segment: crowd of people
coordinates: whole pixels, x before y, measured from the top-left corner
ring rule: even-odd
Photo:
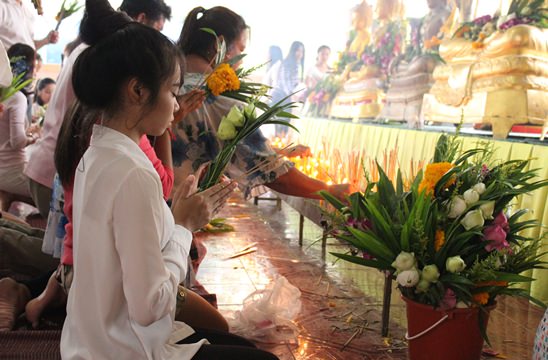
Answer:
[[[2,243],[8,268],[30,280],[0,279],[0,330],[10,331],[22,313],[34,327],[39,327],[43,311],[50,307],[67,307],[60,348],[62,358],[108,358],[114,348],[122,358],[243,359],[275,359],[275,355],[256,349],[251,342],[230,333],[225,318],[207,301],[193,290],[197,284],[191,261],[193,234],[218,213],[237,185],[247,199],[269,189],[292,195],[315,198],[319,190],[328,190],[341,197],[349,191],[347,184],[329,186],[308,177],[280,158],[263,171],[247,172],[276,154],[259,130],[240,144],[222,182],[198,193],[197,181],[223,144],[215,135],[222,117],[238,102],[224,97],[205,100],[205,91],[195,88],[201,76],[212,71],[211,63],[218,49],[215,38],[200,29],[211,28],[226,41],[225,62],[240,55],[247,45],[248,27],[242,17],[226,7],[194,8],[187,16],[176,45],[160,33],[172,10],[161,0],[124,0],[117,12],[104,0],[87,1],[78,36],[65,50],[61,72],[56,80],[44,78],[27,86],[2,103],[0,118],[0,179]],[[0,1],[0,18],[21,19],[20,23],[2,21],[0,41],[6,48],[12,75],[33,80],[36,72],[36,48],[58,41],[58,32],[52,31],[45,39],[34,41],[31,13],[20,0]],[[279,63],[280,87],[283,91],[303,80],[304,46],[297,42],[288,56]],[[45,231],[34,229],[8,212],[15,201],[30,203],[48,223]]]

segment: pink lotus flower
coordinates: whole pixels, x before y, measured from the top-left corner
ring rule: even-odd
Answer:
[[[444,297],[441,302],[439,307],[443,310],[448,310],[452,309],[456,307],[457,301],[456,295],[452,289],[448,288],[447,287]]]
[[[490,252],[496,249],[501,250],[509,247],[509,243],[506,240],[506,236],[507,234],[501,225],[493,224],[484,229],[483,233],[484,235],[484,241],[490,241],[485,247],[486,251]]]
[[[500,226],[505,232],[508,232],[509,230],[509,225],[507,221],[507,219],[504,213],[502,212],[500,212],[495,218],[493,222],[493,224]]]

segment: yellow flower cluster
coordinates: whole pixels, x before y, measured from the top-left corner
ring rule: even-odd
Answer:
[[[228,63],[223,63],[218,66],[214,71],[207,79],[207,85],[213,95],[218,96],[226,91],[238,90],[240,87],[240,81],[237,75],[232,67]]]
[[[425,189],[427,194],[432,194],[435,187],[437,183],[446,172],[450,170],[453,166],[453,164],[446,162],[441,162],[439,163],[428,164],[424,173],[423,179],[419,185],[419,191],[421,192]],[[444,186],[448,186],[454,183],[456,179],[450,179]]]
[[[438,229],[437,231],[436,229],[434,246],[436,253],[442,247],[445,242],[445,232],[442,230]]]

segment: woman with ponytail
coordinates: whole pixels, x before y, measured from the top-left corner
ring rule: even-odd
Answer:
[[[246,48],[248,36],[248,28],[243,18],[228,8],[218,6],[208,9],[197,7],[190,11],[186,18],[177,44],[185,55],[187,66],[184,90],[194,89],[203,79],[204,75],[212,71],[212,64],[217,51],[215,37],[201,29],[210,28],[226,42],[226,61],[240,55]],[[268,142],[269,141],[258,131],[238,145],[234,158],[227,170],[230,177],[237,179],[240,187],[246,198],[257,196],[266,191],[265,186],[282,193],[290,195],[313,198],[319,198],[316,193],[320,190],[327,190],[342,197],[349,189],[347,184],[329,186],[322,182],[308,177],[296,169],[288,162],[280,160],[270,166],[267,171],[254,171],[249,175],[245,175],[248,171],[266,159],[275,155]],[[179,124],[174,131],[176,138],[172,143],[175,183],[179,182],[202,164],[213,159],[219,151],[221,142],[216,135],[221,119],[236,104],[244,105],[236,100],[221,96],[212,97],[206,101],[202,107],[186,117],[184,124]],[[294,61],[295,69],[302,65],[301,58]],[[298,51],[297,46],[291,54]]]

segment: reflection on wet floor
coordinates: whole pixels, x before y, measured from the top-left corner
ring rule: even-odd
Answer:
[[[261,202],[256,206],[235,196],[229,203],[222,214],[235,228],[236,232],[206,235],[204,242],[209,252],[200,266],[197,278],[208,291],[217,295],[218,307],[228,318],[241,309],[243,300],[255,290],[262,289],[278,275],[282,275],[301,291],[302,308],[295,321],[299,333],[296,342],[280,344],[267,339],[257,345],[272,352],[282,359],[407,359],[406,344],[404,338],[406,324],[405,307],[396,289],[392,293],[390,316],[390,334],[388,338],[381,337],[381,315],[384,278],[379,271],[336,260],[329,252],[344,251],[344,247],[334,240],[329,239],[326,251],[322,252],[320,239],[322,231],[319,227],[305,220],[303,247],[298,246],[299,214],[284,203],[280,212],[274,202]],[[492,312],[488,329],[493,349],[508,359],[530,359],[536,328],[544,311],[522,299],[506,298],[500,299],[496,309]],[[231,259],[226,259],[252,246],[256,251]]]

